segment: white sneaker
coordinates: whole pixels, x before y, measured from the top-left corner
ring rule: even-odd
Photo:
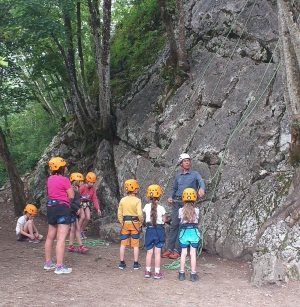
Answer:
[[[54,273],[59,274],[68,274],[72,272],[72,268],[69,268],[67,267],[63,264],[60,268],[56,267]]]

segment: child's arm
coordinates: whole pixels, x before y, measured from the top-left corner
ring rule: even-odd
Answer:
[[[166,220],[166,214],[162,215],[162,220],[165,224]]]

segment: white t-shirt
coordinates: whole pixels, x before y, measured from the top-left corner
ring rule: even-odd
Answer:
[[[20,224],[24,225],[23,226],[25,225],[27,221],[24,215],[20,217],[17,222],[16,229],[16,234],[19,234],[20,232]]]
[[[199,208],[195,208],[195,210],[194,221],[190,222],[191,223],[198,223],[199,219]],[[179,212],[178,216],[180,220],[180,223],[183,224],[187,223],[187,222],[182,220],[183,216],[183,208],[180,208],[178,212]]]
[[[163,219],[162,221],[162,216],[166,214],[166,211],[164,207],[158,204],[157,207],[157,215],[156,224],[164,224]],[[145,205],[143,209],[143,213],[144,211],[146,215],[146,220],[145,218],[146,223],[151,223],[151,216],[150,218],[151,210],[151,203],[149,203]]]

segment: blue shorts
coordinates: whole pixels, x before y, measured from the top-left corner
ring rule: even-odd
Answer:
[[[192,228],[181,228],[179,235],[179,240],[181,249],[182,248],[187,248],[189,245],[195,248],[198,248],[198,245],[201,238],[201,235],[198,229],[198,227],[194,227]]]
[[[147,250],[149,250],[153,248],[153,246],[160,248],[164,245],[165,241],[165,230],[163,226],[157,225],[156,227],[152,226],[147,226],[146,232],[145,235],[145,242],[144,246],[145,246]]]
[[[71,222],[71,208],[66,205],[62,204],[58,204],[58,205],[47,206],[47,220],[48,224],[52,225],[61,224],[70,224]]]

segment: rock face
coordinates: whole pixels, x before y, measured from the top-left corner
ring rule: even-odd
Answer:
[[[42,158],[32,181],[33,198],[40,204],[44,203],[45,191],[45,162],[52,154],[62,155],[71,166],[81,170],[93,170],[97,175],[97,195],[101,203],[104,216],[112,222],[116,221],[116,212],[119,199],[123,195],[122,186],[125,179],[136,178],[140,184],[140,196],[146,204],[145,192],[147,185],[154,183],[160,184],[164,192],[160,202],[170,211],[166,201],[175,175],[179,170],[176,162],[180,153],[188,152],[192,159],[192,169],[199,171],[206,182],[207,188],[206,194],[198,203],[203,216],[204,249],[228,259],[253,259],[253,283],[260,284],[285,280],[289,277],[299,278],[299,221],[291,227],[288,221],[279,221],[266,229],[257,245],[257,251],[253,254],[251,249],[259,228],[285,201],[293,174],[293,170],[288,161],[290,113],[283,97],[283,84],[278,38],[276,1],[236,1],[232,0],[216,1],[188,1],[185,7],[186,13],[187,45],[191,70],[190,77],[169,99],[164,110],[160,105],[164,84],[160,74],[168,53],[168,48],[164,49],[154,65],[132,86],[132,90],[116,105],[116,123],[119,142],[113,145],[104,140],[93,155],[83,158],[78,155],[81,142],[70,127],[54,139]]]

